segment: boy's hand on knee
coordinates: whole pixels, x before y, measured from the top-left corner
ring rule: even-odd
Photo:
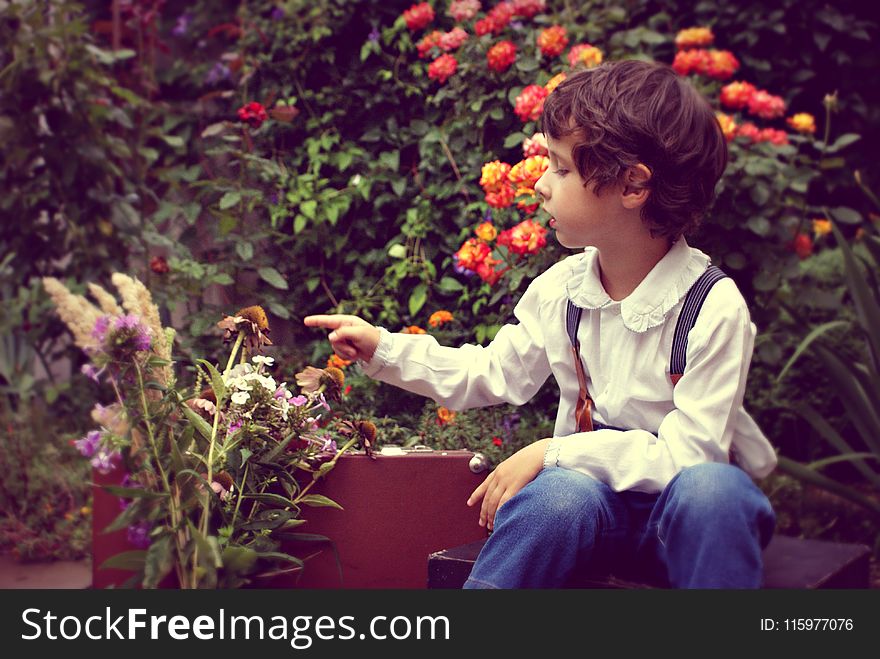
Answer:
[[[321,327],[333,330],[328,337],[335,353],[340,357],[347,360],[361,360],[366,362],[370,361],[378,345],[380,337],[379,329],[359,317],[350,315],[334,314],[336,315],[321,315],[307,316],[304,320],[304,324],[309,327]]]
[[[479,524],[492,530],[494,526],[494,518],[498,508],[536,477],[543,467],[544,456],[550,439],[543,439],[525,447],[501,463],[474,491],[467,500],[467,506],[473,506],[482,499]]]

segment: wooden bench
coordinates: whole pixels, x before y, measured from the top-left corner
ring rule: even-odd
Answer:
[[[776,535],[764,551],[764,588],[777,589],[848,589],[869,587],[869,566],[870,550],[866,545],[802,539]],[[460,589],[469,575],[475,560],[486,540],[480,541],[436,552],[430,555],[428,561],[428,588],[443,589]],[[613,575],[579,575],[568,587],[611,588],[651,588],[656,586],[627,580]]]

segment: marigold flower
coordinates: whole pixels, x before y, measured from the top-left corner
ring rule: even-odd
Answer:
[[[796,253],[801,260],[808,258],[813,253],[813,244],[812,240],[808,234],[800,233],[788,244],[788,248]]]
[[[500,234],[497,241],[499,245],[505,245],[514,253],[519,255],[534,254],[546,245],[546,235],[547,231],[544,227],[533,220],[527,219]]]
[[[403,328],[400,333],[405,334],[426,334],[426,331],[418,326],[413,325]]]
[[[602,63],[603,59],[603,53],[596,47],[586,43],[573,46],[569,52],[568,59],[571,68],[581,65],[587,68],[592,68]]]
[[[440,406],[437,410],[437,423],[440,425],[445,425],[451,423],[455,419],[456,413],[452,411],[445,407]]]
[[[450,31],[441,35],[439,45],[442,50],[449,51],[459,48],[468,38],[468,33],[460,27],[456,27]]]
[[[430,4],[426,2],[422,2],[411,6],[411,7],[403,12],[403,17],[408,28],[412,31],[420,30],[430,23],[434,19],[435,15],[434,11]]]
[[[512,167],[508,175],[508,179],[516,188],[516,196],[534,196],[534,189],[537,182],[549,168],[549,156],[531,156],[518,163]]]
[[[428,78],[435,79],[441,84],[445,83],[448,78],[455,73],[458,63],[455,57],[449,54],[445,54],[440,56],[431,63],[428,68]]]
[[[537,155],[548,155],[549,152],[546,138],[543,133],[536,133],[531,137],[525,138],[523,142],[523,157],[525,158]]]
[[[790,117],[785,121],[797,132],[808,134],[814,134],[816,131],[816,126],[815,119],[812,114],[806,113],[797,113]]]
[[[479,225],[475,230],[475,234],[482,240],[488,242],[494,240],[497,236],[497,230],[492,223],[487,221]]]
[[[832,233],[832,226],[831,221],[825,218],[814,218],[812,222],[813,233],[817,238]]]
[[[546,0],[512,0],[511,4],[514,16],[526,18],[531,18],[546,9]]]
[[[723,134],[728,142],[732,141],[737,134],[737,125],[732,117],[726,114],[720,112],[716,112],[715,115],[722,129]]]
[[[544,101],[548,93],[545,87],[533,84],[524,88],[515,101],[515,114],[524,122],[530,121],[535,121],[542,115]]]
[[[491,249],[486,243],[474,238],[466,240],[455,255],[457,259],[459,266],[468,270],[476,271],[477,266],[491,254]]]
[[[678,49],[700,47],[704,47],[712,44],[714,40],[714,35],[710,27],[693,27],[691,28],[683,29],[679,31],[675,38],[675,44]]]
[[[569,42],[565,28],[559,25],[555,25],[541,31],[537,38],[537,44],[542,54],[547,57],[555,57],[561,54]]]
[[[783,116],[785,112],[785,102],[781,97],[772,95],[768,92],[764,90],[758,90],[750,98],[748,104],[748,110],[750,114],[766,119],[775,119]]]
[[[268,120],[268,115],[264,106],[258,102],[251,102],[238,109],[237,114],[240,120],[247,123],[255,129],[260,127],[264,121]]]
[[[721,88],[720,99],[722,105],[732,109],[741,109],[747,106],[753,94],[757,91],[754,85],[747,82],[737,81],[728,84]]]
[[[327,363],[327,367],[335,367],[341,369],[351,365],[352,361],[343,359],[334,353],[328,358]]]
[[[474,17],[481,8],[481,2],[478,0],[452,0],[449,5],[447,14],[455,20],[459,22],[469,20]]]
[[[565,72],[561,72],[549,80],[545,87],[548,95],[553,91],[565,80],[567,76]]]
[[[510,164],[496,160],[482,166],[480,184],[485,192],[496,192],[506,185],[511,166]]]
[[[454,320],[452,313],[446,310],[441,310],[433,313],[429,319],[429,325],[434,328],[439,327],[448,322],[450,322]]]
[[[440,46],[444,33],[438,30],[435,30],[424,36],[416,45],[420,60],[426,58],[429,54],[432,48]]]
[[[516,58],[516,47],[511,41],[501,41],[490,48],[487,54],[487,59],[489,68],[499,72],[503,71],[513,64]]]
[[[514,201],[516,194],[514,188],[509,185],[505,185],[496,191],[486,193],[485,198],[485,202],[491,207],[500,209],[509,207]]]

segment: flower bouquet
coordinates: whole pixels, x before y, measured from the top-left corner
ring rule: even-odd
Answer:
[[[328,538],[298,532],[305,506],[339,506],[329,498],[309,492],[316,481],[331,471],[342,454],[360,441],[368,447],[375,438],[375,426],[364,420],[343,420],[332,417],[330,404],[341,400],[344,377],[341,369],[308,367],[296,376],[299,392],[272,377],[273,358],[259,354],[270,343],[267,316],[259,306],[247,307],[217,323],[231,348],[224,366],[197,359],[197,379],[190,387],[179,386],[170,353],[175,332],[162,326],[148,290],[137,280],[116,272],[111,279],[122,297],[122,307],[109,292],[92,283],[89,288],[99,307],[74,294],[56,279],[46,278],[43,283],[76,341],[91,360],[82,370],[96,381],[107,380],[117,398],[110,406],[96,405],[91,416],[100,427],[75,443],[100,474],[121,468],[127,474],[120,485],[105,488],[120,499],[122,510],[106,531],[128,529],[129,542],[140,549],[116,555],[103,565],[134,571],[126,585],[152,588],[173,582],[181,588],[241,587],[262,578],[301,571],[305,561],[284,551],[283,543],[305,540],[330,542]]]

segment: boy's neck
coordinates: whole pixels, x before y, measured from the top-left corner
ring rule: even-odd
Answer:
[[[621,242],[600,247],[599,254],[600,280],[606,292],[612,300],[619,301],[629,296],[670,249],[672,244],[668,238],[652,238],[646,234],[637,246],[626,242]]]

